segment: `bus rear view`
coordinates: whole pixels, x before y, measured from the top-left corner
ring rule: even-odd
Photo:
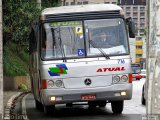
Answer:
[[[106,103],[110,102],[114,113],[121,113],[123,110],[123,104],[124,100],[130,100],[132,96],[132,78],[131,61],[128,36],[127,25],[129,32],[129,36],[134,38],[134,26],[131,18],[125,19],[122,10],[119,6],[110,4],[98,4],[94,5],[90,5],[49,8],[45,9],[42,13],[39,21],[33,25],[30,44],[30,75],[32,86],[32,90],[36,103],[36,108],[40,109],[44,107],[44,112],[48,114],[53,112],[56,104],[65,104],[68,106],[72,106],[76,102],[88,102],[89,107],[105,107]]]

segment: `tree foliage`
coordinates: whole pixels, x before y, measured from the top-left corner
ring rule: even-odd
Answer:
[[[39,15],[41,10],[36,0],[4,0],[2,1],[3,7],[3,30],[4,42],[4,46],[7,42],[11,41],[14,42],[18,44],[20,44],[28,42],[29,38],[30,28],[32,22],[37,19]],[[59,4],[59,0],[43,0],[42,3],[42,9],[46,8],[47,7],[53,7]]]
[[[61,0],[42,0],[42,10],[43,8],[52,7],[59,6],[61,4],[60,1]]]
[[[3,64],[4,70],[4,75],[7,76],[25,75],[28,71],[27,67],[28,61],[28,53],[25,51],[27,46],[29,43],[29,36],[32,22],[38,19],[40,14],[41,10],[47,7],[53,7],[58,5],[59,0],[42,0],[42,4],[40,9],[38,2],[37,4],[37,0],[2,0],[3,10],[3,35],[4,55],[3,60],[4,66]]]
[[[10,41],[15,42],[18,44],[25,42],[27,42],[29,38],[30,26],[31,22],[39,15],[40,11],[40,10],[35,0],[3,0],[3,27],[4,45],[8,42]]]

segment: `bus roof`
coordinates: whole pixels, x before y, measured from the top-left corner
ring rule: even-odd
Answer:
[[[68,6],[64,6],[49,8],[47,8],[43,10],[41,15],[43,16],[45,15],[54,14],[52,15],[56,14],[60,14],[71,13],[86,12],[102,11],[109,11],[120,10],[118,11],[122,10],[122,8],[116,5],[112,4],[90,4],[86,5],[82,5]]]

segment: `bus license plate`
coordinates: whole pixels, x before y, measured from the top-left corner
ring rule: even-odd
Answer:
[[[96,95],[82,95],[81,98],[83,100],[95,100],[96,99]]]

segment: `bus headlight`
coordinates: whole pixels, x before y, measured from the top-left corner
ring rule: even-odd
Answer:
[[[47,82],[47,88],[53,88],[54,86],[54,81],[50,80]]]
[[[112,81],[114,83],[118,83],[120,81],[120,77],[118,76],[113,76]]]
[[[58,87],[62,87],[63,85],[63,84],[62,80],[56,80],[55,85]]]
[[[123,75],[121,78],[122,83],[123,82],[127,82],[128,80],[128,79],[127,75]]]

